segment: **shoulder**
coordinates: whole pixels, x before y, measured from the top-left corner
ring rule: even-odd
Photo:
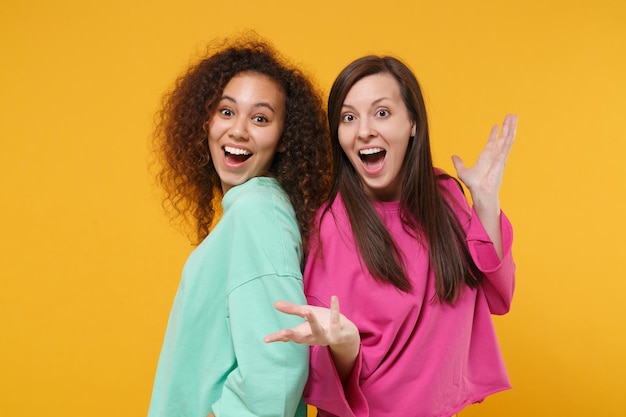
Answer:
[[[465,201],[465,196],[463,187],[461,182],[456,178],[443,170],[438,168],[434,168],[435,177],[436,179],[437,185],[447,198],[451,195],[457,200],[461,199]]]
[[[251,180],[232,189],[225,195],[223,220],[235,238],[240,242],[245,241],[249,244],[255,243],[262,246],[272,240],[274,247],[280,243],[288,246],[299,245],[301,241],[300,231],[293,208],[285,192],[275,179],[263,177],[249,179]],[[236,193],[228,195],[234,190]]]
[[[340,193],[339,192],[332,201],[325,202],[318,210],[315,219],[316,223],[323,229],[324,228],[332,227],[333,228],[342,224],[349,224],[348,214],[344,203]]]
[[[434,172],[436,180],[439,186],[446,189],[462,191],[463,190],[461,182],[453,176],[449,174],[445,171],[439,168],[434,168]]]
[[[462,185],[460,181],[439,168],[435,168],[435,174],[438,187],[442,196],[460,220],[465,219],[469,219],[470,207]]]
[[[226,195],[223,202],[225,213],[236,216],[238,221],[240,220],[247,219],[252,222],[262,219],[267,219],[267,215],[277,215],[295,219],[295,213],[287,195],[277,181],[273,178],[261,177],[256,177],[230,190]]]

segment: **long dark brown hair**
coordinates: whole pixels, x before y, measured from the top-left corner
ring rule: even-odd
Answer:
[[[367,76],[383,73],[390,74],[398,83],[403,101],[411,118],[416,123],[416,135],[410,139],[403,163],[403,175],[400,208],[400,215],[405,229],[429,249],[429,260],[435,272],[437,298],[441,301],[452,303],[456,300],[463,284],[475,289],[483,276],[471,257],[465,242],[465,234],[454,211],[444,196],[445,188],[440,186],[440,181],[452,178],[446,174],[437,174],[434,169],[431,155],[426,108],[420,86],[412,71],[397,58],[386,56],[365,56],[349,64],[338,76],[331,89],[328,104],[328,112],[333,158],[334,178],[328,204],[323,214],[327,214],[339,192],[345,204],[352,230],[362,258],[370,273],[378,280],[390,283],[402,291],[411,292],[411,284],[404,266],[402,254],[372,205],[364,190],[358,174],[341,148],[338,135],[338,129],[341,118],[342,106],[346,96],[355,83]]]
[[[153,144],[159,165],[158,179],[165,191],[164,206],[174,219],[179,218],[192,229],[190,238],[197,244],[208,235],[216,214],[216,201],[222,196],[219,178],[210,157],[206,128],[226,85],[236,75],[247,71],[266,75],[277,83],[285,93],[286,114],[279,146],[285,152],[276,153],[268,174],[276,178],[289,197],[295,211],[303,242],[307,240],[313,216],[328,194],[331,183],[330,143],[328,137],[328,124],[321,93],[308,76],[285,60],[271,45],[252,31],[231,40],[217,40],[209,44],[206,56],[179,77],[172,88],[165,96],[157,118]]]

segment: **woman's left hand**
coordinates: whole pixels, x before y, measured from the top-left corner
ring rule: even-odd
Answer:
[[[507,115],[504,120],[498,136],[498,124],[492,128],[487,144],[480,154],[476,163],[472,167],[466,168],[460,157],[453,155],[452,159],[459,179],[466,185],[470,192],[474,208],[480,221],[491,240],[498,256],[501,260],[503,256],[502,235],[500,221],[500,210],[499,191],[502,183],[503,173],[509,153],[514,141],[517,124],[517,116]]]
[[[513,115],[507,115],[503,121],[502,128],[498,136],[498,124],[492,128],[487,144],[472,167],[466,167],[462,159],[455,155],[451,157],[456,170],[458,178],[466,185],[470,192],[474,201],[498,199],[499,190],[501,186],[503,174],[507,159],[515,138],[517,122],[517,116]]]

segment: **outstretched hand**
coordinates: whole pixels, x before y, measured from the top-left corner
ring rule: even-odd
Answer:
[[[301,344],[328,346],[340,379],[344,384],[349,376],[357,358],[360,347],[360,335],[355,324],[339,312],[339,299],[335,296],[331,296],[330,309],[322,307],[307,305],[297,305],[289,302],[279,301],[275,303],[275,308],[283,313],[300,316],[305,319],[305,322],[291,329],[284,329],[266,336],[263,340],[267,343],[282,341],[286,342],[291,341]]]
[[[456,170],[458,178],[465,184],[470,191],[474,200],[485,198],[497,198],[502,181],[503,174],[507,159],[515,137],[517,122],[517,116],[513,115],[507,115],[504,120],[498,136],[498,124],[492,128],[487,144],[472,167],[466,167],[462,159],[455,155],[451,157]]]
[[[339,308],[339,302],[337,296],[332,296],[330,309],[322,307],[307,305],[297,305],[289,302],[279,301],[275,303],[275,308],[280,311],[287,314],[300,316],[305,319],[305,322],[291,329],[283,329],[275,333],[269,334],[264,338],[264,342],[268,343],[280,341],[285,342],[291,341],[301,344],[329,346],[336,346],[349,343],[359,337],[357,328],[352,322],[340,313]]]

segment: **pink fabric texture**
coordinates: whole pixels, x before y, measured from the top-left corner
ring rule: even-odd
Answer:
[[[450,197],[466,234],[466,241],[475,263],[485,275],[485,279],[477,289],[465,288],[453,306],[435,300],[434,272],[430,268],[427,249],[404,230],[400,220],[398,202],[375,203],[375,207],[403,253],[413,288],[411,293],[402,292],[391,285],[377,282],[367,271],[358,253],[341,196],[336,197],[330,212],[323,216],[319,239],[313,236],[304,275],[305,293],[309,304],[329,307],[331,295],[338,295],[342,313],[356,324],[361,334],[361,349],[349,381],[342,387],[327,347],[312,346],[310,375],[305,390],[305,401],[318,408],[319,416],[362,417],[449,417],[469,404],[482,401],[488,395],[511,388],[490,315],[505,314],[509,310],[513,296],[515,268],[511,252],[513,231],[510,223],[503,213],[501,219],[504,256],[500,261],[487,234],[456,183],[450,178],[441,183],[450,193]]]

